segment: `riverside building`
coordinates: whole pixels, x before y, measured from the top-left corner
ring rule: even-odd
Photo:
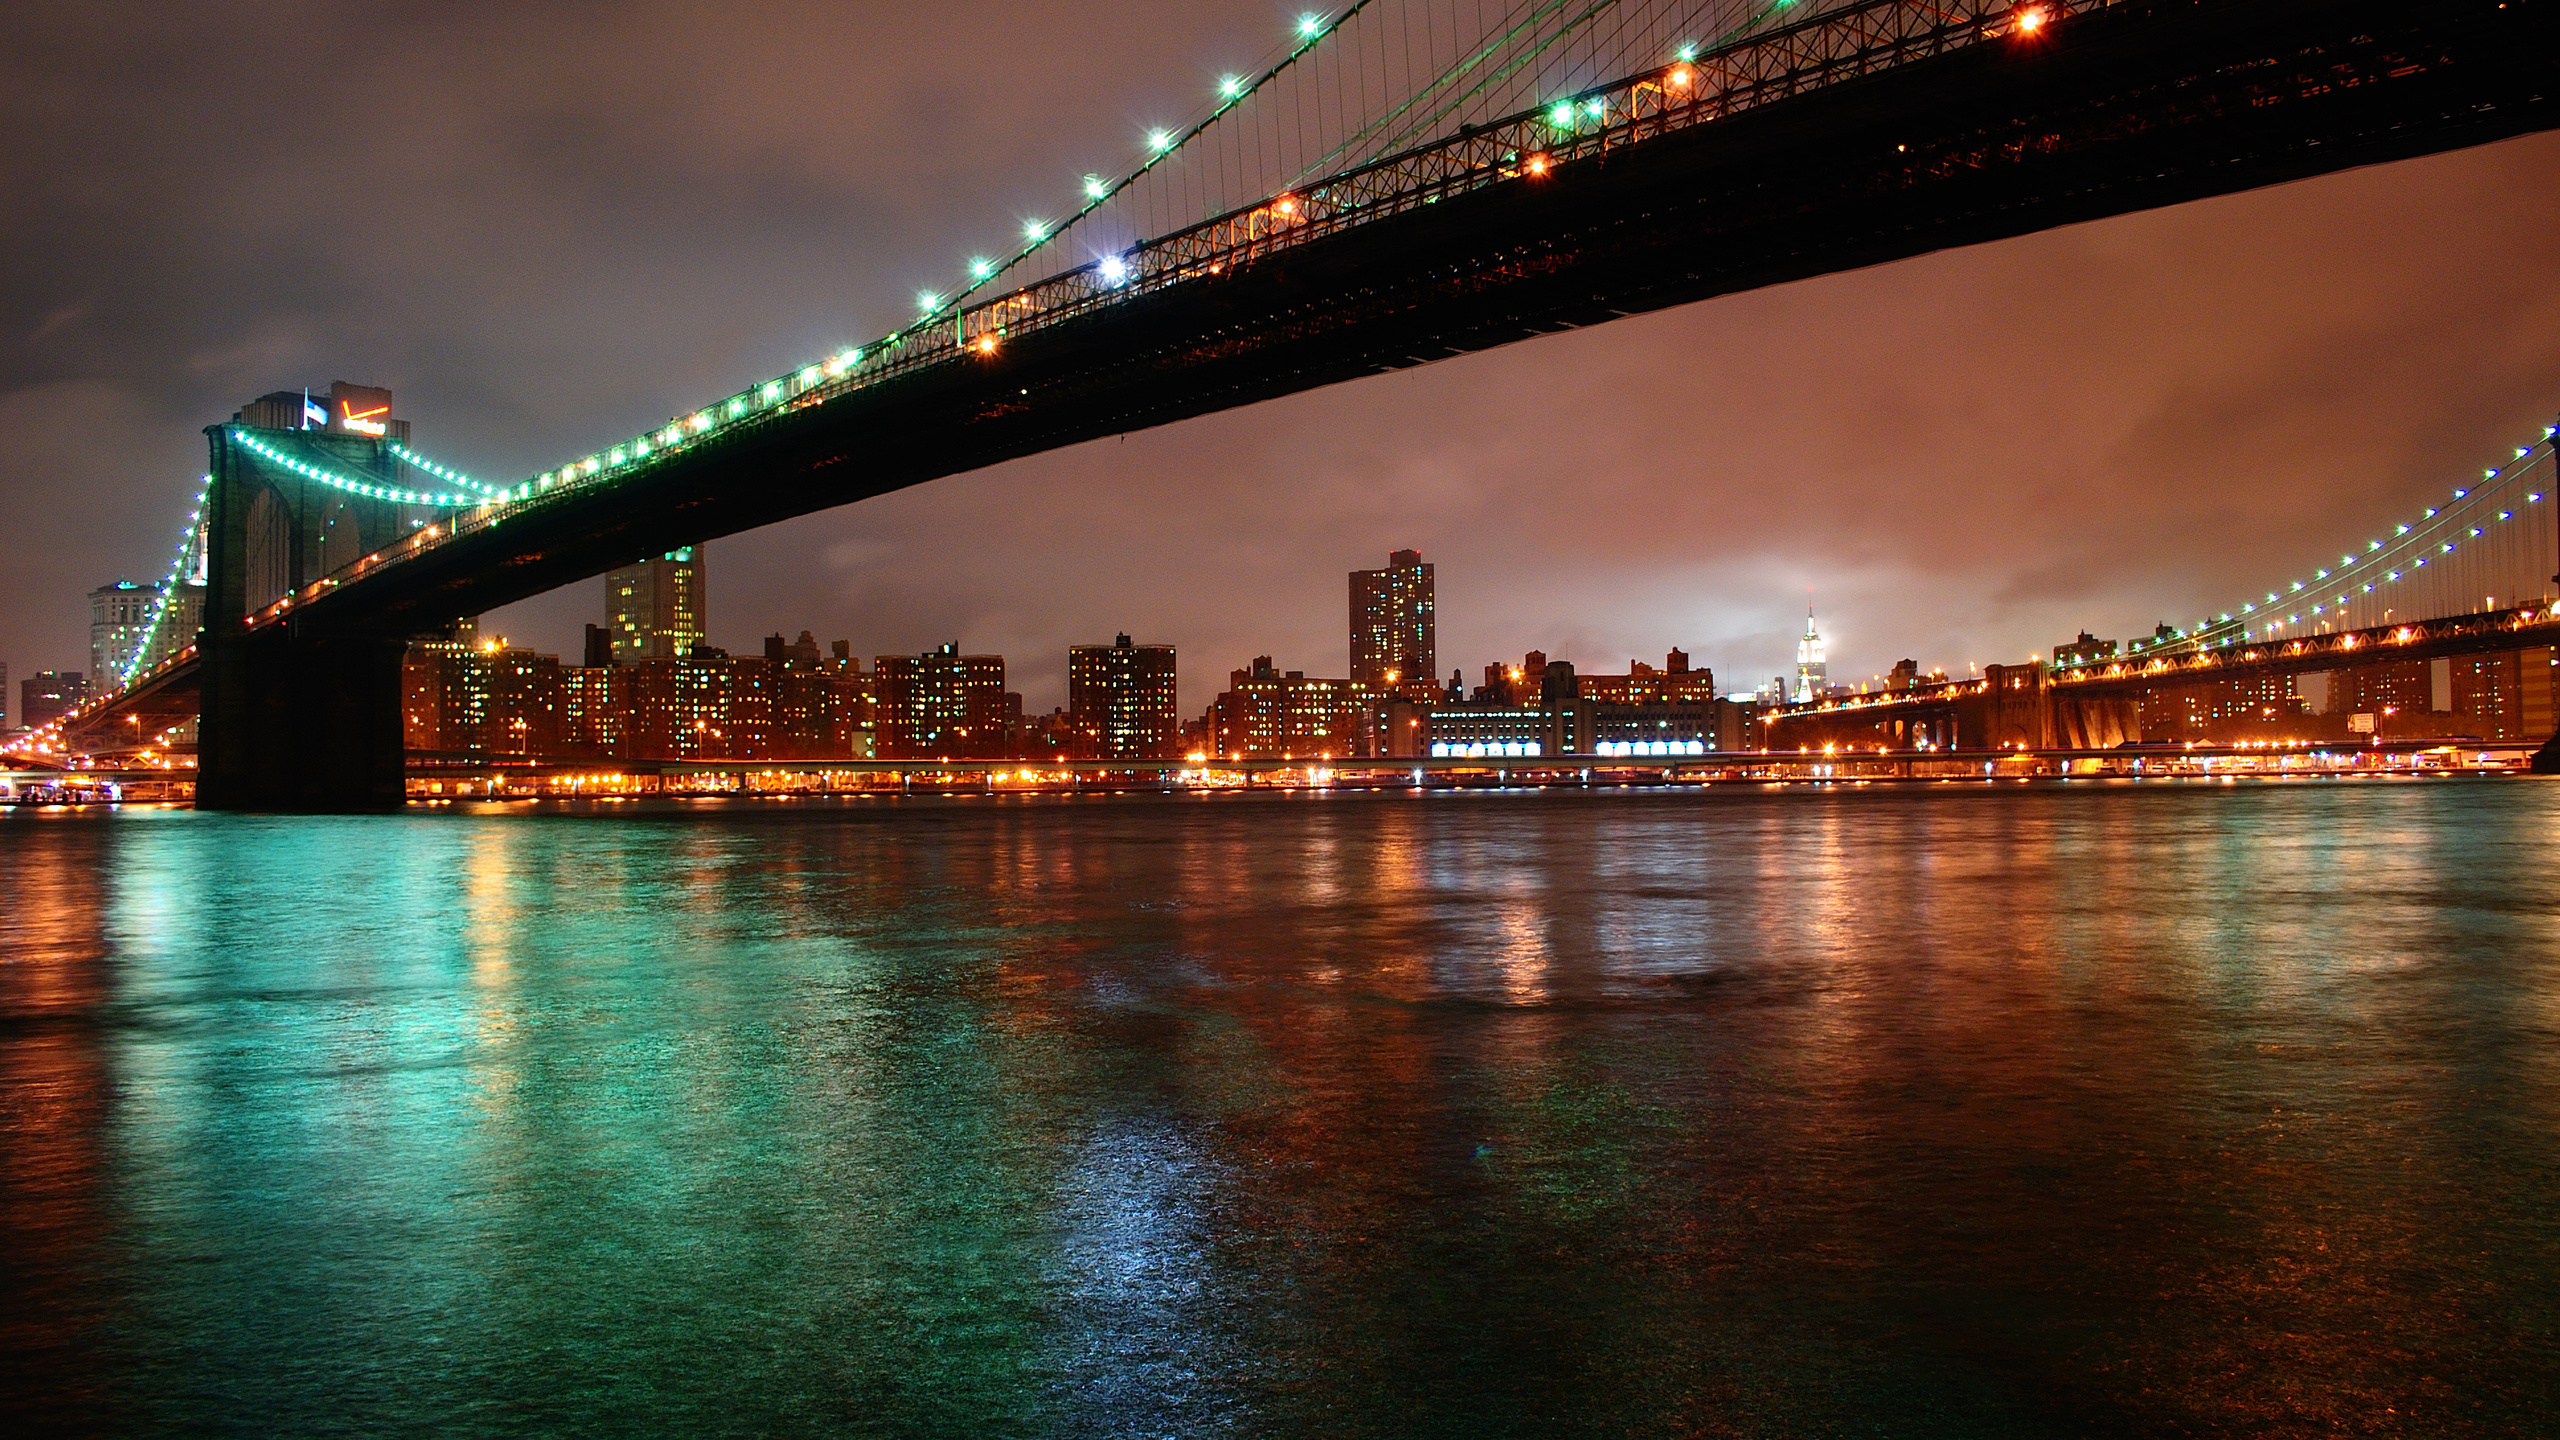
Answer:
[[[1069,659],[1067,723],[1075,752],[1095,758],[1171,758],[1178,753],[1180,725],[1177,696],[1175,647],[1168,645],[1137,645],[1123,632],[1110,645],[1071,646]]]

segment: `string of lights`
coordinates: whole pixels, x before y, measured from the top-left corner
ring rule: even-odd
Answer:
[[[190,557],[197,552],[205,504],[209,498],[212,476],[202,476],[168,573],[161,583],[150,618],[129,654],[120,665],[115,685],[118,691],[130,687],[150,653],[178,590],[188,571]]]
[[[499,500],[531,493],[520,485],[515,491],[486,485],[429,459],[408,448],[404,443],[394,441],[389,446],[391,453],[403,462],[447,482],[474,492],[485,500]]]
[[[267,461],[331,488],[377,500],[449,508],[459,508],[488,502],[491,497],[505,492],[487,492],[481,495],[467,495],[451,492],[425,492],[379,486],[357,481],[298,459],[258,439],[246,430],[235,426],[228,433],[234,441]]]
[[[2343,553],[2335,566],[2315,566],[2308,580],[2295,579],[2166,637],[2132,642],[2133,651],[2200,650],[2263,641],[2298,627],[2354,629],[2382,623],[2406,607],[2383,605],[2400,588],[2437,580],[2451,558],[2490,548],[2488,582],[2501,585],[2512,598],[2521,598],[2520,585],[2543,591],[2544,579],[2558,563],[2543,546],[2553,525],[2523,526],[2523,543],[2496,553],[2518,521],[2542,517],[2549,481],[2536,488],[2527,483],[2554,458],[2555,427],[2545,427],[2541,444],[2516,447],[2509,464],[2484,470],[2482,481],[2452,489],[2450,505],[2427,507],[2411,521],[2394,525],[2388,535],[2368,540],[2363,551]],[[2484,609],[2497,595],[2465,587],[2438,599],[2457,604],[2478,592]]]
[[[1057,251],[1068,235],[1147,176],[1156,173],[1301,64],[1321,62],[1325,46],[1379,1],[1359,0],[1341,11],[1302,14],[1278,56],[1253,75],[1224,75],[1204,113],[1187,124],[1150,130],[1135,165],[1115,178],[1096,173],[1084,175],[1081,204],[1062,222],[1026,219],[1022,241],[1001,259],[972,258],[964,281],[952,291],[919,292],[917,319],[865,347],[855,347],[748,389],[653,432],[607,448],[491,495],[506,502],[532,499],[649,462],[716,429],[765,417],[840,384],[870,361],[875,376],[908,346],[949,326],[958,334],[968,302],[1036,257]],[[1643,11],[1647,17],[1636,44],[1650,44],[1661,34],[1714,33],[1720,45],[1733,43],[1791,7],[1812,10],[1800,0],[1751,0],[1681,5],[1558,4],[1556,0],[1540,0],[1511,12],[1535,14],[1539,22],[1522,40],[1516,24],[1500,38],[1532,59],[1544,56],[1558,35],[1594,30],[1600,14]],[[1604,98],[1588,98],[1555,108],[1569,117],[1557,128],[1577,135],[1629,119]],[[1090,265],[1104,288],[1115,288],[1138,276],[1140,245],[1103,254]],[[1524,83],[1589,79],[1553,67],[1517,72],[1527,60],[1514,55],[1515,67],[1501,70],[1501,78]],[[1425,84],[1426,90],[1447,83],[1451,73],[1472,72],[1497,45],[1469,49],[1456,67]],[[1671,63],[1688,67],[1701,53],[1696,41],[1665,46]],[[1355,132],[1373,141],[1335,155],[1369,154],[1379,135],[1404,136],[1372,125]],[[1985,0],[1984,15],[2007,16],[2008,5]],[[1512,93],[1479,84],[1468,96]],[[1618,44],[1601,63],[1613,63],[1626,46]],[[1293,206],[1284,193],[1276,203],[1284,212]],[[1529,166],[1528,173],[1545,174],[1544,161]],[[1844,12],[1868,8],[1869,4],[1833,7]],[[991,337],[975,348],[993,350]],[[2109,0],[2080,0],[2091,7]],[[952,345],[954,356],[970,347]]]

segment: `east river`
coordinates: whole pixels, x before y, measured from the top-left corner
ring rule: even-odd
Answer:
[[[0,1256],[10,1429],[158,1434],[1607,1435],[2547,1435],[2560,1403],[2560,784],[2505,779],[690,803],[303,820],[134,811],[0,815]]]

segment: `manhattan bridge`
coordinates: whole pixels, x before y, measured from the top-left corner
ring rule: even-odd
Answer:
[[[201,566],[206,588],[201,633],[150,635],[108,693],[40,739],[57,752],[111,747],[121,734],[200,716],[198,803],[209,808],[381,809],[405,795],[399,673],[412,638],[644,557],[1046,450],[1665,307],[1941,250],[2560,126],[2559,0],[1362,0],[1304,18],[1254,69],[1225,78],[1187,123],[1154,132],[1120,169],[1064,180],[1059,208],[927,295],[898,330],[705,403],[640,435],[570,441],[553,469],[497,480],[468,476],[350,411],[322,426],[253,409],[207,430],[210,461],[191,508],[173,485],[174,581]],[[1937,746],[2096,743],[2122,734],[2122,697],[2182,677],[2331,670],[2388,654],[2396,663],[2560,645],[2560,506],[2549,430],[2519,438],[2513,461],[2336,538],[2337,547],[2103,661],[2035,676],[2041,720],[1961,733],[1959,690],[2024,683],[2017,677],[1922,686],[1814,718],[1832,737]]]

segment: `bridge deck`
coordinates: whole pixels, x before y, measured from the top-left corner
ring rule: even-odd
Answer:
[[[606,486],[563,488],[284,608],[311,633],[417,633],[666,550],[1050,449],[1647,310],[1961,245],[2552,127],[2559,76],[2551,0],[2123,0],[2052,25],[2034,45],[1979,44],[1839,77],[1718,119],[1558,156],[1554,164],[1226,265],[1199,264],[1171,282],[866,386],[781,407],[766,422],[710,433]]]

